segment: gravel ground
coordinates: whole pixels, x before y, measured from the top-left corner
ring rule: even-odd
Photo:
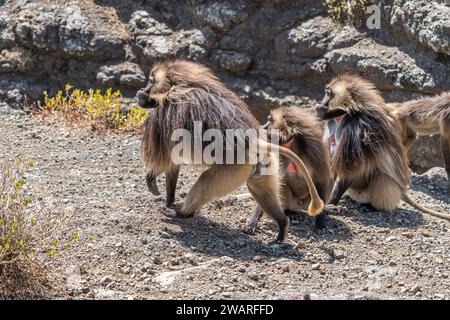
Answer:
[[[275,238],[277,227],[269,220],[263,218],[255,236],[249,236],[240,231],[252,210],[252,201],[231,197],[208,204],[191,220],[172,220],[161,214],[164,198],[152,196],[147,190],[139,155],[139,138],[132,136],[110,136],[97,134],[85,129],[69,129],[33,118],[3,106],[0,110],[0,159],[20,155],[36,161],[36,168],[27,177],[28,188],[36,199],[54,199],[59,205],[59,210],[73,212],[72,226],[95,237],[93,252],[86,254],[80,254],[61,262],[57,269],[62,276],[50,298],[103,299],[113,298],[124,299],[234,298],[241,299],[279,298],[286,299],[362,299],[393,298],[450,299],[450,223],[421,213],[404,204],[392,214],[369,212],[346,198],[341,203],[342,213],[329,216],[327,230],[322,236],[313,232],[313,220],[302,216],[290,226],[289,239],[302,244],[296,251],[291,244],[269,246],[267,243]],[[410,195],[418,202],[442,212],[450,212],[450,202],[446,189],[445,171],[441,168],[434,168],[422,175],[415,175]],[[176,200],[181,200],[200,173],[186,169],[181,174]],[[162,178],[158,184],[162,191],[164,186]],[[238,192],[247,192],[244,186]]]

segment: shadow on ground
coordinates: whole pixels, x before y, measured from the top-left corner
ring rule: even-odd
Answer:
[[[298,261],[302,260],[305,255],[301,252],[293,249],[293,244],[270,245],[256,239],[256,236],[251,236],[238,229],[232,229],[200,215],[197,215],[190,219],[168,218],[162,219],[165,223],[177,225],[182,229],[183,233],[173,234],[173,238],[186,247],[194,248],[204,254],[212,256],[227,256],[237,260],[250,261],[257,255],[261,256],[263,259],[280,258],[282,257]],[[257,232],[262,232],[258,229]]]
[[[397,209],[393,212],[389,213],[375,211],[371,206],[361,205],[355,202],[348,197],[341,199],[339,215],[345,216],[362,225],[383,228],[395,229],[398,228],[405,228],[414,229],[420,227],[424,222],[422,213],[418,211],[406,209]]]

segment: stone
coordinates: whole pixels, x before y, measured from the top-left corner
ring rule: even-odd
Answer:
[[[126,62],[115,65],[107,65],[100,67],[99,71],[97,74],[97,79],[101,82],[103,86],[108,87],[114,86],[121,85],[127,88],[134,88],[138,89],[146,85],[146,78],[141,68],[137,64]]]
[[[244,74],[249,67],[252,60],[248,55],[241,53],[230,51],[223,51],[219,50],[214,53],[214,59],[216,59],[220,67],[232,73],[239,74]]]
[[[241,4],[234,6],[228,2],[221,2],[217,1],[217,2],[208,3],[197,6],[194,11],[197,17],[201,22],[206,24],[210,26],[214,29],[218,31],[225,31],[231,28],[232,25],[240,23],[246,19],[247,19],[248,15],[245,9],[245,5]]]

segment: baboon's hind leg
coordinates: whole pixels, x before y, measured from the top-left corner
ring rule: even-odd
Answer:
[[[149,171],[146,176],[146,181],[148,189],[153,195],[157,196],[161,195],[160,194],[158,187],[157,188],[156,178],[160,175]]]
[[[177,216],[187,218],[193,216],[196,211],[203,205],[217,198],[225,196],[243,184],[250,174],[252,170],[252,166],[248,165],[215,165],[203,172],[188,194],[181,210],[177,212]]]
[[[180,168],[179,167],[175,167],[172,171],[169,171],[165,173],[166,186],[166,204],[168,207],[172,205],[175,201],[175,195],[177,183],[179,175]]]
[[[261,218],[263,214],[263,212],[260,206],[257,204],[255,209],[252,215],[251,216],[248,220],[245,227],[244,228],[244,232],[248,234],[254,234],[256,230],[257,225]],[[255,179],[258,179],[262,176],[259,176]]]
[[[251,194],[263,211],[276,221],[279,227],[279,233],[274,243],[283,243],[287,234],[289,226],[289,220],[282,209],[278,194],[278,175],[266,175],[257,180],[250,177],[247,181],[247,185]]]

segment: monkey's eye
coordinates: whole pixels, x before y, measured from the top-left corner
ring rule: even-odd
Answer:
[[[325,92],[326,95],[331,98],[333,97],[333,93],[332,90],[328,89],[326,89]]]
[[[270,114],[267,118],[268,121],[271,122],[273,121],[272,115],[271,117]]]

